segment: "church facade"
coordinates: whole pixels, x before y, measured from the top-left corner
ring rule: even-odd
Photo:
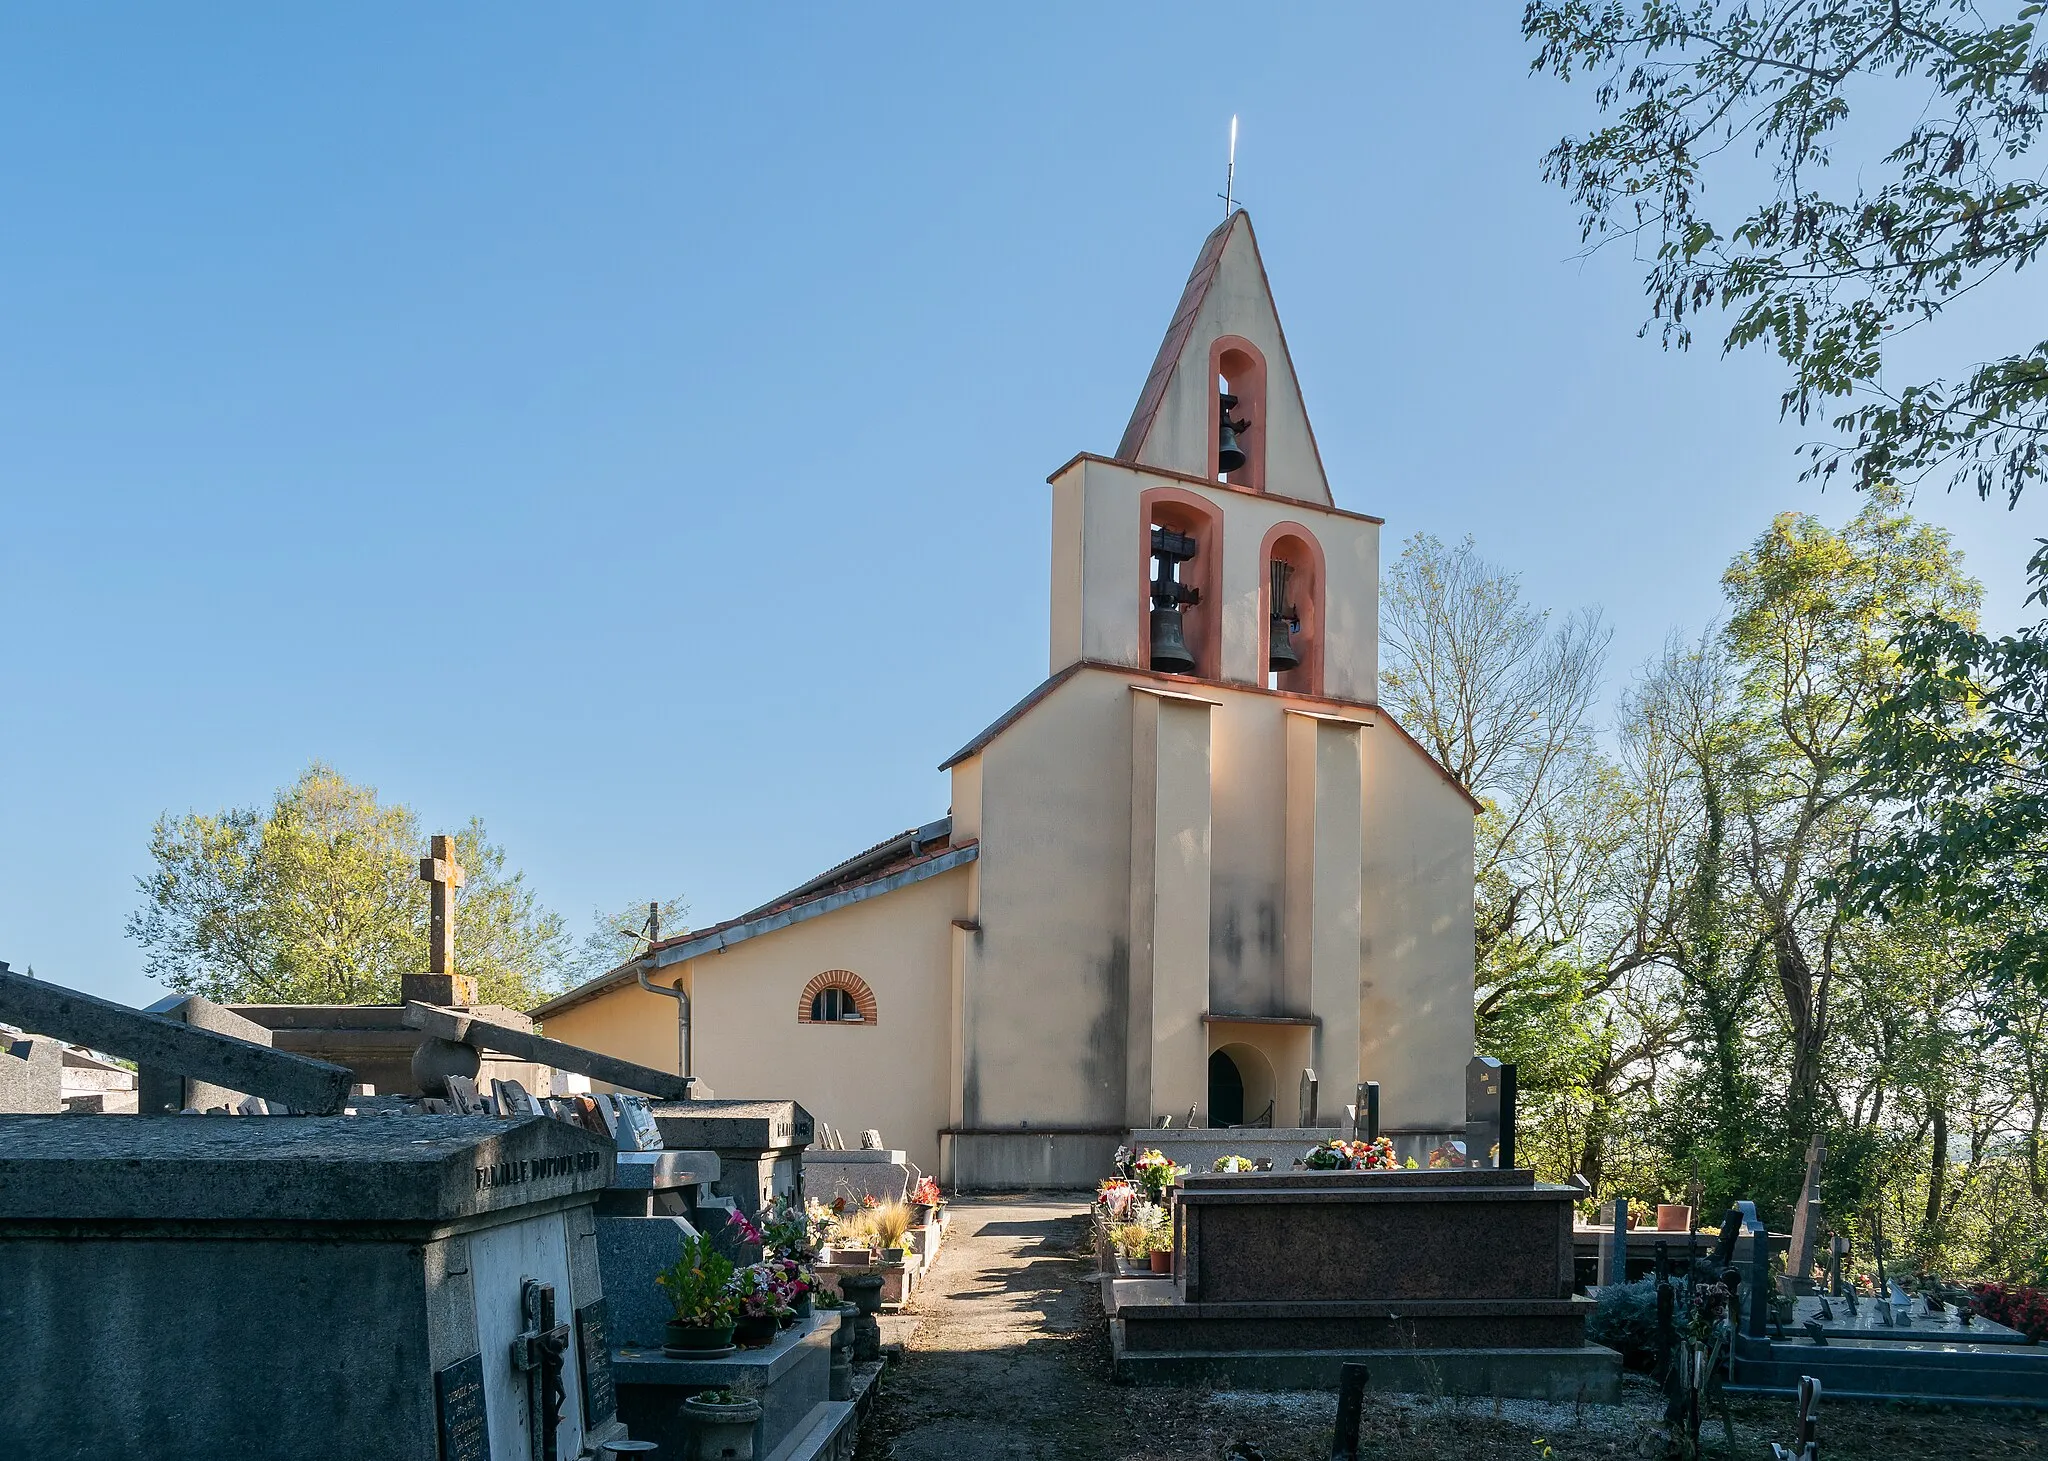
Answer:
[[[1334,506],[1248,216],[1237,211],[1206,240],[1118,451],[1077,457],[1053,475],[1049,677],[941,766],[951,779],[950,815],[873,847],[759,910],[655,945],[645,957],[534,1010],[549,1035],[663,1068],[689,1068],[716,1092],[795,1097],[824,1122],[853,1133],[872,1127],[951,1187],[1092,1186],[1129,1129],[1160,1123],[1299,1125],[1300,1072],[1316,1071],[1326,1125],[1364,1079],[1380,1081],[1386,1126],[1444,1132],[1461,1129],[1473,1035],[1473,817],[1479,806],[1377,703],[1380,519]],[[684,993],[690,1034],[679,1034],[679,1004],[646,984]]]

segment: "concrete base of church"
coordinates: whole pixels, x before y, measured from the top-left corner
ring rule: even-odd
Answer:
[[[1621,1356],[1592,1343],[1568,1348],[1516,1349],[1457,1348],[1344,1350],[1287,1349],[1216,1352],[1133,1352],[1127,1347],[1124,1318],[1110,1320],[1114,1374],[1119,1381],[1138,1385],[1269,1391],[1336,1390],[1344,1363],[1365,1363],[1369,1370],[1368,1389],[1382,1392],[1540,1399],[1554,1402],[1612,1404],[1620,1399]]]
[[[1114,1172],[1114,1154],[1127,1136],[1121,1127],[1077,1131],[1013,1131],[941,1132],[940,1182],[951,1191],[1090,1190]]]

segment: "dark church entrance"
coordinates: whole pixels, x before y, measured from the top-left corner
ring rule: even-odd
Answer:
[[[1243,1125],[1245,1092],[1242,1076],[1236,1064],[1229,1055],[1220,1050],[1209,1056],[1208,1095],[1209,1125],[1214,1128]]]

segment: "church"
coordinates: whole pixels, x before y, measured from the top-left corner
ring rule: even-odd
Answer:
[[[1365,1079],[1379,1081],[1387,1127],[1448,1132],[1463,1128],[1472,1032],[1474,799],[1377,704],[1380,518],[1335,506],[1247,213],[1236,211],[1205,240],[1123,437],[1113,455],[1080,454],[1052,475],[1048,677],[940,766],[951,782],[949,815],[889,838],[741,917],[655,943],[643,957],[534,1009],[548,1036],[694,1076],[719,1094],[791,1096],[835,1129],[874,1129],[949,1188],[1092,1187],[1134,1126],[1300,1125],[1301,1071],[1316,1071],[1325,1125]]]

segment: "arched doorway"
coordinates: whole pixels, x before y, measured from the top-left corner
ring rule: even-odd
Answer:
[[[1261,1050],[1250,1044],[1235,1042],[1219,1047],[1209,1057],[1209,1125],[1213,1128],[1232,1126],[1272,1126],[1276,1085],[1271,1062]]]
[[[1209,1056],[1208,1091],[1209,1126],[1214,1127],[1240,1126],[1244,1120],[1244,1082],[1233,1059],[1221,1049]]]

